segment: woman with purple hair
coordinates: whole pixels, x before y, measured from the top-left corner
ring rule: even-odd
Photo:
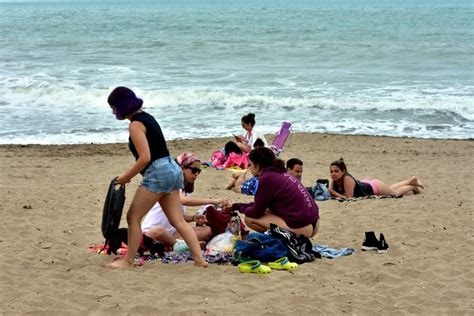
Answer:
[[[134,259],[139,247],[142,235],[140,223],[145,214],[152,208],[155,203],[159,202],[170,223],[174,226],[190,248],[194,258],[194,265],[201,267],[207,267],[207,263],[202,256],[198,240],[193,230],[185,221],[181,209],[179,190],[183,188],[183,175],[181,169],[171,157],[167,148],[166,142],[160,127],[154,117],[142,110],[143,101],[135,95],[133,91],[125,87],[116,87],[108,97],[108,102],[118,120],[129,120],[129,148],[136,160],[131,167],[116,179],[116,183],[124,185],[140,172],[144,176],[137,190],[127,213],[128,233],[128,250],[126,256],[107,265],[112,268],[130,268],[134,266]]]

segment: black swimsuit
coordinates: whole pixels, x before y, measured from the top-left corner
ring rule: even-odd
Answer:
[[[356,197],[363,197],[373,195],[373,190],[370,184],[356,180],[352,175],[348,174],[344,175],[346,176],[350,176],[355,182],[355,184],[353,196]],[[334,189],[337,193],[345,195],[344,186],[336,186],[336,183],[334,183]],[[343,181],[340,182],[343,183]]]

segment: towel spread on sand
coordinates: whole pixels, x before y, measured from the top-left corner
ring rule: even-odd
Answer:
[[[361,200],[372,199],[378,199],[393,198],[398,199],[396,198],[401,198],[394,195],[378,196],[380,195],[371,195],[367,196],[360,197],[346,198],[331,198],[340,202],[352,202]]]
[[[336,258],[334,257],[345,256],[350,255],[356,252],[354,248],[342,248],[338,249],[330,248],[324,245],[314,244],[313,247],[313,251],[317,252],[322,256],[320,257],[325,257],[331,259]]]
[[[177,254],[173,252],[166,252],[162,258],[157,255],[148,254],[141,256],[137,254],[136,260],[142,263],[152,261],[159,260],[163,263],[167,264],[171,263],[175,264],[188,262],[193,260],[191,253]],[[323,257],[331,259],[341,256],[353,255],[356,252],[354,248],[342,248],[338,249],[330,248],[324,245],[314,244],[312,249]],[[203,250],[203,256],[208,263],[217,264],[227,264],[232,263],[232,255],[225,253],[220,253],[213,255],[205,255]],[[98,253],[107,255],[107,248],[100,252],[105,245],[101,244],[88,247],[88,253]],[[127,250],[127,246],[122,243],[122,247],[118,249],[117,254],[122,256],[126,254]]]
[[[162,258],[157,255],[148,254],[141,256],[138,253],[135,259],[141,263],[158,260],[161,260],[162,263],[184,263],[190,261],[194,261],[191,253],[178,254],[174,252],[166,252]],[[209,263],[218,264],[227,264],[231,263],[232,259],[232,255],[224,253],[220,253],[215,255],[205,255],[203,250],[203,256],[205,260]],[[100,254],[107,255],[107,246],[103,251],[104,244],[96,244],[88,247],[88,253],[96,253]],[[126,244],[122,244],[122,247],[117,250],[117,255],[123,256],[127,253],[127,248]]]

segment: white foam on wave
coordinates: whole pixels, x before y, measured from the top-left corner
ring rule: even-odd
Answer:
[[[184,105],[195,106],[224,107],[228,109],[246,107],[260,107],[272,109],[279,109],[284,108],[289,110],[293,109],[310,108],[330,109],[342,111],[371,111],[375,110],[381,112],[399,110],[405,111],[409,110],[451,112],[467,120],[474,120],[473,95],[467,89],[463,88],[449,93],[442,93],[438,90],[431,90],[433,94],[426,94],[427,90],[411,89],[401,89],[383,94],[382,91],[368,90],[335,95],[307,96],[298,97],[248,94],[244,92],[208,91],[199,91],[188,89],[153,91],[144,91],[143,94],[148,106],[152,107],[180,107]]]
[[[275,88],[235,89],[231,90],[219,89],[209,89],[209,87],[179,87],[172,89],[152,89],[137,87],[133,87],[137,94],[143,98],[147,107],[181,107],[185,105],[193,106],[238,108],[248,106],[276,109],[283,108],[289,109],[312,108],[348,110],[375,110],[379,111],[410,110],[452,112],[468,120],[474,120],[474,86],[462,86],[456,87],[437,84],[429,85],[425,84],[409,85],[402,82],[395,82],[391,85],[368,87],[361,89],[356,89],[347,85],[342,86],[323,84],[306,87],[294,88],[285,87],[284,95],[280,95],[282,90]],[[52,108],[72,105],[86,108],[106,105],[106,99],[113,87],[91,87],[72,81],[63,82],[43,72],[39,72],[29,76],[13,78],[0,75],[0,103],[13,106],[32,105],[44,105]],[[111,72],[120,70],[127,72],[132,70],[126,67],[111,66],[97,69],[98,71]]]
[[[274,133],[283,119],[293,121],[295,131],[444,138],[472,138],[474,129],[473,87],[411,86],[387,86],[344,91],[340,87],[326,85],[315,88],[308,87],[286,91],[283,95],[279,89],[231,90],[214,90],[204,87],[165,89],[134,89],[138,96],[144,99],[145,110],[157,116],[168,139],[212,137],[227,136],[234,132],[241,132],[239,121],[242,115],[249,112],[256,112],[258,126],[263,132]],[[123,142],[127,140],[126,132],[117,131],[126,124],[115,121],[107,104],[107,96],[114,87],[101,87],[93,88],[70,82],[59,83],[45,73],[38,73],[29,77],[17,78],[7,78],[0,76],[0,114],[5,117],[1,132],[0,143],[38,143],[42,144]]]

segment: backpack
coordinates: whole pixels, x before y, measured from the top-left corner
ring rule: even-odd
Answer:
[[[301,264],[307,262],[311,262],[318,258],[320,259],[321,255],[313,250],[313,246],[310,239],[303,235],[296,237],[295,233],[271,223],[270,224],[270,234],[281,241],[287,246],[288,252],[288,258],[291,262],[295,262]]]
[[[107,254],[113,253],[116,254],[122,243],[122,241],[120,237],[119,228],[121,218],[125,200],[125,185],[120,185],[117,190],[115,182],[116,178],[114,178],[111,182],[109,186],[104,205],[102,220],[102,233],[105,239],[104,247],[102,248],[100,252],[104,251],[108,245]]]
[[[314,199],[319,201],[323,201],[331,198],[331,195],[326,184],[324,183],[316,183],[312,188],[312,194]]]
[[[225,161],[225,155],[223,151],[222,150],[218,150],[214,152],[211,157],[211,163],[212,167],[216,168],[222,166],[222,165]]]
[[[267,234],[258,232],[253,232],[248,235],[247,240],[236,240],[235,247],[233,253],[234,260],[238,258],[249,258],[266,262],[275,261],[283,257],[287,257],[289,253],[288,248],[284,242],[279,239]]]

